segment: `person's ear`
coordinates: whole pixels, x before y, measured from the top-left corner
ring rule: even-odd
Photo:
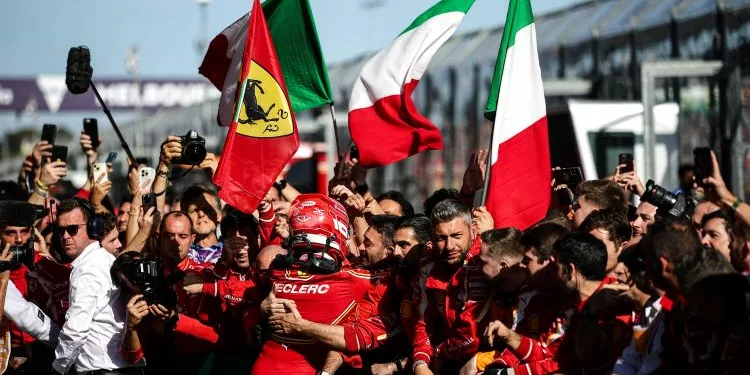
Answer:
[[[577,273],[577,271],[575,266],[573,263],[569,263],[567,266],[567,271],[568,269],[567,276],[568,281],[573,281],[574,277]]]
[[[659,261],[661,266],[660,269],[661,273],[663,274],[672,272],[672,268],[668,260],[663,257],[659,257]]]

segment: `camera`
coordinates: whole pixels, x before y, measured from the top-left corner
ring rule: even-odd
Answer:
[[[159,304],[169,308],[175,306],[177,302],[176,294],[174,290],[174,286],[176,282],[184,277],[184,273],[179,271],[167,277],[164,275],[164,266],[161,261],[148,259],[127,259],[113,265],[113,274],[119,272],[122,276],[142,293],[146,302],[150,305]]]
[[[198,166],[205,158],[207,154],[205,146],[205,139],[199,136],[197,132],[193,130],[189,130],[185,135],[180,137],[180,141],[182,148],[182,153],[180,157],[172,160],[172,164],[184,164]]]
[[[657,215],[679,217],[690,219],[695,208],[695,202],[691,199],[687,198],[684,194],[674,194],[658,185],[652,180],[648,180],[642,199],[647,202],[657,206]]]
[[[34,248],[33,235],[26,244],[18,245],[13,245],[9,247],[9,251],[13,254],[12,260],[5,262],[0,262],[0,273],[9,270],[16,270],[22,265],[26,265],[30,269],[34,269]],[[3,250],[6,244],[2,244]]]

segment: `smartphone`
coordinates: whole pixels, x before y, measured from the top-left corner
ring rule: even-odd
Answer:
[[[709,177],[713,175],[713,162],[711,156],[711,152],[710,148],[704,147],[699,148],[695,148],[693,151],[694,156],[695,174],[695,181],[701,186],[704,178]]]
[[[572,205],[573,201],[571,197],[571,190],[569,189],[557,189],[559,190],[555,191],[558,202],[561,208],[562,207],[567,207]]]
[[[358,149],[356,145],[352,145],[350,151],[350,158],[351,160],[355,159],[359,160],[360,156]]]
[[[151,193],[152,185],[155,179],[156,173],[154,168],[141,166],[138,170],[138,178],[139,176],[138,185],[138,190],[143,194]]]
[[[105,162],[97,162],[92,165],[92,171],[93,179],[94,183],[102,183],[108,181],[108,170],[107,166]],[[101,181],[98,179],[102,178]]]
[[[52,124],[44,124],[43,126],[41,138],[42,141],[47,141],[49,144],[54,145],[56,136],[56,129],[57,131],[56,125]]]
[[[633,171],[634,170],[633,165],[633,154],[629,153],[620,153],[618,159],[618,165],[624,165],[626,166],[620,168],[619,172],[622,173],[628,173]]]
[[[97,119],[93,118],[83,118],[83,126],[84,132],[91,138],[92,144],[93,149],[97,149],[100,144],[99,139]]]
[[[54,145],[52,150],[52,154],[51,161],[53,162],[58,161],[62,161],[67,163],[67,156],[68,148],[65,146]]]
[[[105,162],[107,163],[111,163],[115,161],[117,159],[118,153],[116,152],[110,152]]]
[[[143,165],[148,165],[148,159],[144,157],[139,157],[135,159],[136,166]]]
[[[142,207],[144,214],[152,207],[156,207],[156,196],[152,193],[149,193],[142,195]]]
[[[580,167],[570,167],[568,168],[563,168],[559,170],[554,170],[553,175],[555,179],[555,184],[563,184],[567,185],[570,190],[574,191],[578,184],[584,181],[582,171]]]

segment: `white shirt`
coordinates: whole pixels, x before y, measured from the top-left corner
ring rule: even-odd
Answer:
[[[121,354],[121,344],[125,330],[125,306],[121,299],[119,289],[114,285],[110,275],[110,270],[115,258],[100,246],[100,242],[94,242],[85,248],[81,254],[72,262],[73,268],[70,277],[70,304],[55,353],[53,368],[60,373],[65,373],[75,363],[78,372],[101,370],[109,370],[132,366]]]
[[[58,336],[60,332],[60,328],[45,314],[34,304],[25,299],[12,281],[9,281],[7,288],[4,310],[4,317],[14,322],[20,330],[30,335],[36,339],[49,344],[53,346],[57,344]]]

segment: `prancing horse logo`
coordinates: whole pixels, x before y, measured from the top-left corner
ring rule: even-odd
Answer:
[[[278,80],[267,70],[251,59],[247,76],[243,77],[241,84],[240,96],[237,103],[240,107],[236,113],[237,133],[243,135],[256,138],[275,138],[290,135],[294,133],[293,117],[288,99]]]

